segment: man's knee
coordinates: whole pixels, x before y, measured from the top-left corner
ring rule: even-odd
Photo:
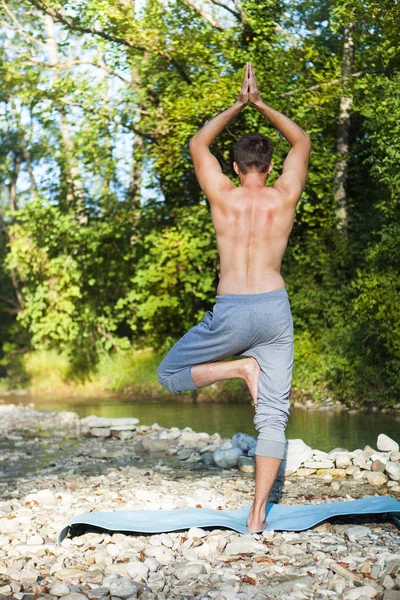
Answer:
[[[162,361],[158,367],[157,371],[157,375],[159,383],[168,391],[172,391],[169,388],[168,383],[168,379],[169,377],[167,373],[165,368],[164,361]]]
[[[191,366],[187,366],[173,371],[171,369],[167,369],[162,361],[158,368],[157,373],[159,383],[170,393],[177,394],[187,391],[197,389],[193,381],[191,374]]]
[[[256,452],[257,455],[266,456],[272,456],[283,459],[286,453],[286,436],[285,432],[288,420],[289,412],[289,401],[285,393],[285,397],[280,397],[277,403],[271,402],[272,398],[266,399],[259,398],[257,404],[253,422],[258,433]]]

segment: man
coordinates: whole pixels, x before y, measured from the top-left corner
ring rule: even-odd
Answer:
[[[234,105],[206,123],[190,141],[189,145],[197,178],[210,204],[220,259],[220,276],[214,308],[204,314],[203,319],[182,337],[159,364],[158,377],[161,384],[174,394],[199,388],[224,379],[242,378],[248,385],[255,407],[254,423],[257,431],[255,496],[246,522],[249,532],[260,531],[266,527],[266,505],[286,450],[285,431],[289,414],[289,395],[292,377],[293,357],[293,322],[285,283],[280,273],[281,263],[293,224],[296,205],[301,195],[306,180],[311,143],[308,135],[290,119],[265,104],[261,99],[252,65],[247,63],[240,95]],[[242,185],[238,188],[223,174],[218,160],[211,154],[209,147],[216,137],[243,109],[249,102],[290,142],[291,148],[283,164],[283,172],[273,186],[266,187],[266,180],[273,166],[271,159],[273,148],[270,139],[257,133],[245,135],[235,144],[233,165]],[[232,356],[242,356],[247,358],[229,361],[222,360]]]

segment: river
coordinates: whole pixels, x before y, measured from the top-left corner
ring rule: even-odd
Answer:
[[[183,428],[187,426],[198,432],[218,433],[223,437],[230,437],[238,431],[256,435],[252,421],[254,410],[250,404],[204,403],[194,404],[190,402],[171,400],[134,401],[125,399],[105,398],[96,399],[90,398],[57,398],[53,400],[46,398],[19,398],[8,398],[6,402],[27,404],[33,401],[37,409],[60,410],[74,411],[81,417],[92,415],[107,417],[137,417],[142,425],[150,425],[156,422],[161,426]],[[359,412],[307,409],[291,407],[286,434],[287,438],[300,438],[314,449],[329,451],[336,447],[344,448],[350,451],[359,448],[363,448],[367,443],[375,449],[378,434],[383,433],[400,443],[400,414],[395,415],[387,413]]]

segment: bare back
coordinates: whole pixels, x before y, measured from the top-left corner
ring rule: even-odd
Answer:
[[[233,166],[241,181],[241,187],[236,188],[231,180],[223,174],[218,160],[210,151],[209,146],[218,134],[246,105],[241,100],[206,124],[188,143],[198,181],[210,204],[220,259],[220,277],[216,295],[237,294],[257,294],[284,288],[285,284],[280,272],[281,265],[295,217],[295,211],[306,181],[311,145],[310,137],[292,120],[264,103],[260,98],[253,73],[250,79],[250,100],[255,108],[265,116],[290,144],[291,148],[282,165],[282,173],[271,187],[265,186],[266,178],[272,167],[272,162],[259,172],[252,163],[241,169],[235,160]]]
[[[216,293],[220,295],[231,293],[261,293],[285,287],[285,283],[280,273],[281,264],[293,225],[296,203],[286,200],[276,188],[268,187],[252,190],[240,187],[222,192],[221,197],[213,202],[211,206],[213,223],[216,234],[220,261],[220,278]]]

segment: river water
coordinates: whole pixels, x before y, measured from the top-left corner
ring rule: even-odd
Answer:
[[[253,424],[254,408],[249,404],[205,403],[194,404],[190,402],[171,400],[162,400],[134,401],[125,399],[105,398],[96,399],[90,398],[58,398],[53,400],[30,397],[26,399],[21,397],[16,399],[7,399],[7,402],[24,403],[34,402],[36,409],[61,410],[75,411],[81,417],[92,415],[104,417],[137,417],[142,425],[151,425],[156,422],[161,426],[169,428],[175,426],[183,428],[188,426],[198,432],[218,433],[223,437],[230,437],[239,431],[256,435]],[[286,438],[300,438],[314,449],[328,451],[336,447],[344,448],[350,451],[359,448],[363,448],[367,443],[375,449],[378,434],[384,433],[400,443],[400,414],[356,412],[325,410],[308,410],[292,407],[286,431]]]

